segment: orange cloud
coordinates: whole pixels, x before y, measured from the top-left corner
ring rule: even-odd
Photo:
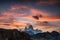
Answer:
[[[25,17],[26,15],[26,13],[19,13],[21,14],[16,14],[16,16],[21,17]]]
[[[60,21],[60,17],[54,17],[49,16],[45,17],[39,18],[40,21]]]
[[[3,16],[8,16],[8,17],[14,14],[10,12],[3,12]]]
[[[48,12],[40,10],[34,9],[32,9],[34,8],[30,9],[30,13],[33,15],[39,15],[40,14],[44,16],[50,16],[48,13]]]
[[[60,32],[60,28],[59,27],[56,31]]]
[[[28,7],[24,5],[14,5],[16,6],[11,6],[10,10],[21,10],[19,9],[24,8],[28,9]]]
[[[30,8],[26,6],[22,6],[20,5],[20,6],[12,6],[10,10],[12,10],[12,11],[16,11],[22,8],[26,8],[26,9],[29,9],[29,15],[27,15],[28,13],[15,13],[15,12],[6,11],[1,13],[3,13],[3,16],[0,17],[0,20],[8,20],[9,21],[9,23],[0,22],[1,25],[0,26],[2,25],[2,26],[7,26],[3,24],[9,24],[9,26],[8,26],[9,28],[17,28],[16,26],[19,26],[18,28],[24,28],[26,26],[27,23],[22,23],[22,22],[13,21],[13,19],[11,20],[11,18],[13,18],[13,17],[22,17],[22,18],[26,18],[27,20],[30,20],[33,21],[33,20],[36,20],[36,21],[54,21],[54,20],[57,20],[57,21],[59,20],[60,21],[60,17],[52,17],[50,16],[49,12],[43,11],[42,10],[34,9],[34,8]],[[57,27],[50,27],[49,25],[48,27],[46,26],[47,27],[37,26],[38,29],[42,29],[42,30],[45,30],[48,29],[50,31],[50,30],[52,28],[52,29]],[[32,16],[34,15],[40,15],[41,14],[43,17],[40,18],[39,16],[39,20],[34,19]],[[49,28],[51,28],[49,29]],[[4,27],[5,28],[5,27]],[[6,27],[7,28],[7,27]],[[59,30],[59,29],[58,30]]]
[[[0,20],[4,20],[8,18],[2,17],[0,17]]]
[[[14,11],[15,12],[13,12],[7,11],[1,13],[3,13],[3,17],[0,17],[0,19],[5,19],[5,15],[7,17],[12,17],[10,16],[17,17],[15,16],[22,17],[28,17],[26,18],[31,19],[34,20],[32,19],[36,20],[31,16],[36,15],[40,15],[40,14],[44,17],[40,18],[39,16],[39,20],[53,20],[57,19],[55,20],[60,19],[60,17],[51,17],[50,13],[45,11],[40,10],[32,8],[27,7],[29,6],[23,5],[19,5],[21,6],[17,5],[15,6],[11,6],[10,10],[11,9],[13,11]],[[22,9],[20,8],[25,8],[29,10],[29,13],[14,13],[16,12],[14,10],[17,9]],[[17,11],[18,10],[16,10],[16,11]],[[27,15],[28,14],[30,15]]]
[[[48,27],[47,24],[44,26],[40,24],[41,25],[37,25],[37,26],[33,28],[38,29],[39,29],[43,31],[43,32],[47,31],[51,32],[52,31],[59,31],[60,27],[52,24],[53,25],[49,24],[48,23]]]

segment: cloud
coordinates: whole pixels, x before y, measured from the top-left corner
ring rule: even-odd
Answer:
[[[59,26],[60,22],[54,21],[55,22],[50,21],[50,23],[48,20],[48,23],[40,22],[42,21],[38,21],[36,22],[35,23],[36,28],[35,26],[34,28],[42,29],[40,30],[47,31],[51,31],[49,32],[54,31],[60,31],[59,28],[60,30],[60,24]]]
[[[32,9],[34,8],[30,9],[31,15],[40,15],[40,14],[44,16],[48,16],[48,12],[36,9]]]
[[[38,4],[36,5],[42,5],[40,6],[49,5],[57,5],[55,4],[60,3],[60,0],[42,0],[38,1]]]
[[[12,6],[9,8],[8,8],[7,12],[6,10],[0,13],[1,15],[0,14],[0,19],[3,20],[8,19],[9,21],[10,17],[14,18],[12,17],[25,17],[29,19],[36,20],[34,19],[43,20],[49,20],[47,21],[52,20],[53,20],[57,19],[55,20],[60,19],[60,17],[59,16],[55,17],[51,16],[51,13],[46,11],[36,9],[25,5],[14,5],[16,6]],[[42,15],[44,17],[39,17],[39,15]],[[14,8],[15,8],[15,9],[14,10]],[[23,10],[22,11],[22,9],[23,9]]]
[[[29,9],[28,6],[24,5],[13,5],[15,6],[11,6],[10,9],[11,10],[19,10],[23,8],[25,9]]]
[[[27,23],[29,23],[32,24],[33,26],[37,26],[38,29],[42,29],[43,31],[47,31],[48,30],[48,31],[56,30],[56,27],[57,29],[60,30],[58,29],[59,27],[56,26],[58,23],[55,24],[51,22],[51,24],[49,22],[46,24],[47,23],[41,22],[41,23],[37,22],[37,25],[34,25],[34,22],[36,22],[36,21],[60,21],[60,17],[59,16],[58,17],[53,17],[53,16],[51,16],[50,12],[44,11],[43,10],[38,10],[38,9],[32,8],[25,5],[16,5],[16,6],[11,6],[10,9],[8,11],[5,10],[5,11],[1,12],[1,15],[0,15],[0,25],[2,23],[2,26],[1,27],[3,26],[5,28],[4,26],[7,26],[3,24],[6,24],[6,22],[9,22],[7,23],[8,24],[9,23],[9,26],[7,24],[8,28],[12,27],[11,28],[14,28],[15,26],[20,26],[20,28],[24,28],[26,26]],[[42,17],[39,16],[39,15],[42,15]],[[16,17],[19,17],[19,18],[16,18]],[[38,20],[36,20],[37,18]],[[59,19],[59,20],[56,19]],[[33,17],[33,16],[35,16]],[[2,15],[2,16],[1,15]],[[39,18],[39,19],[38,18]],[[54,25],[53,25],[54,24]],[[7,27],[6,28],[7,28]]]

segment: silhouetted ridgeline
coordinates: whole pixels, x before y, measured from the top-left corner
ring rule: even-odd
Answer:
[[[27,33],[18,31],[17,29],[1,29],[0,27],[0,40],[60,40],[60,33],[55,31],[51,32],[52,33],[48,32],[40,33],[32,35],[30,35]]]
[[[21,32],[15,29],[11,30],[13,29],[0,29],[0,40],[30,40],[30,36],[26,33],[25,32]]]
[[[51,32],[52,33],[49,32],[39,33],[35,35],[32,36],[32,40],[60,40],[60,33],[55,31]]]

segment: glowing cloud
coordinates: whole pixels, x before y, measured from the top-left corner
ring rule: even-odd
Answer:
[[[58,24],[51,25],[51,24],[45,24],[42,22],[42,23],[35,25],[35,23],[34,22],[36,22],[36,21],[54,21],[55,20],[55,21],[59,21],[57,20],[58,19],[60,20],[60,17],[51,17],[51,15],[50,12],[44,11],[43,10],[38,10],[38,9],[32,8],[25,5],[16,5],[16,6],[11,6],[10,9],[8,11],[3,11],[3,12],[1,12],[3,16],[0,16],[0,25],[2,29],[4,27],[4,28],[6,27],[7,28],[6,26],[8,26],[9,25],[9,28],[18,28],[16,26],[19,26],[19,28],[24,28],[25,26],[27,26],[28,23],[32,24],[33,26],[36,26],[36,28],[44,30],[45,31],[49,30],[50,31],[53,30],[53,27],[56,30],[56,27],[53,26]],[[37,20],[33,16],[38,16],[38,15],[42,15],[43,17],[38,17],[39,19]],[[57,27],[58,30],[60,30],[58,29],[59,27]],[[2,22],[1,20],[3,20]],[[45,26],[44,28],[43,26]],[[7,20],[5,21],[5,20]],[[9,21],[7,22],[7,21]],[[18,17],[18,18],[17,18]],[[5,27],[4,26],[5,26]],[[46,29],[47,29],[47,30]]]

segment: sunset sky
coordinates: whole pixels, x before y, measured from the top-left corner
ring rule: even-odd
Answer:
[[[0,0],[0,28],[12,29],[16,28],[16,29],[20,28],[23,29],[30,24],[33,25],[34,29],[40,29],[45,32],[46,31],[59,31],[60,33],[60,7],[59,3],[60,5],[60,0]],[[49,23],[44,23],[44,21],[47,21]],[[36,16],[37,17],[39,18],[37,20]],[[40,17],[41,14],[42,17]],[[15,27],[18,26],[20,27]],[[35,15],[36,17],[34,17]]]

